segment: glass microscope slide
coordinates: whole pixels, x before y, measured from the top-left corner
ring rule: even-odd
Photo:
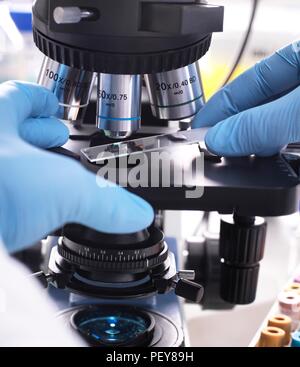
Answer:
[[[81,149],[82,154],[92,163],[98,163],[106,160],[119,158],[144,153],[166,149],[171,149],[179,145],[188,145],[198,143],[202,144],[204,147],[204,138],[208,129],[206,128],[198,128],[200,129],[195,129],[176,132],[176,133],[160,135],[143,138],[135,139],[123,142],[118,142],[110,144]]]

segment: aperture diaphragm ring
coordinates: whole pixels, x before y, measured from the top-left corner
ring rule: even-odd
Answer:
[[[65,259],[73,264],[107,272],[111,272],[115,271],[122,272],[144,272],[151,268],[159,265],[168,259],[168,247],[164,242],[163,247],[161,252],[155,256],[147,258],[141,260],[135,259],[128,261],[123,261],[116,258],[114,262],[113,260],[107,261],[102,261],[95,257],[87,258],[81,255],[74,253],[67,248],[62,244],[58,246],[58,253]]]
[[[78,255],[86,258],[104,262],[125,262],[143,260],[149,257],[155,256],[161,252],[164,246],[163,241],[160,241],[151,245],[150,241],[146,241],[152,246],[144,248],[136,249],[125,248],[113,249],[108,245],[104,248],[103,244],[99,244],[99,248],[86,246],[73,241],[65,237],[63,237],[61,241],[64,247],[68,249],[74,253]],[[163,234],[160,238],[163,239]]]

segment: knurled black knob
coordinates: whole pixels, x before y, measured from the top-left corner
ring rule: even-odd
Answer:
[[[204,294],[204,288],[199,284],[189,280],[185,279],[179,279],[176,285],[175,290],[176,295],[177,295],[195,303],[200,303],[201,300]]]
[[[249,304],[255,300],[259,270],[259,261],[263,258],[266,233],[266,224],[263,218],[257,217],[244,217],[236,216],[223,216],[221,220],[220,237],[220,248],[219,252],[221,261],[221,277],[220,292],[221,296],[225,301],[236,304]]]
[[[259,263],[255,266],[247,268],[240,268],[229,266],[226,264],[221,264],[221,283],[220,294],[223,299],[228,302],[236,304],[247,304],[251,303],[255,300],[258,280],[259,270]]]

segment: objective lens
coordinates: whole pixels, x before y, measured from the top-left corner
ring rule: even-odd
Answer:
[[[96,74],[92,72],[77,69],[64,65],[45,57],[38,79],[38,83],[50,90],[55,94],[59,101],[59,109],[56,115],[59,119],[70,121],[79,126],[82,121],[89,102]]]
[[[72,326],[91,344],[95,346],[146,346],[151,340],[153,336],[155,323],[154,318],[149,314],[134,308],[112,305],[114,306],[99,306],[91,307],[78,311],[72,316],[71,321]]]
[[[98,75],[98,112],[97,125],[100,130],[103,130],[106,136],[115,139],[125,138],[129,136],[140,128],[141,116],[141,75],[122,75],[102,74],[104,73]]]
[[[181,120],[195,115],[204,105],[204,98],[198,62],[191,65],[171,71],[154,74],[145,75],[145,80],[150,100],[152,112],[154,116],[160,119],[175,120]]]

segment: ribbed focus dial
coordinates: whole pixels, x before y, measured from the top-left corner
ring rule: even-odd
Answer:
[[[236,304],[247,304],[253,302],[255,298],[259,271],[259,261],[263,258],[266,233],[266,224],[263,218],[255,217],[257,218],[241,217],[223,216],[221,221],[220,240],[221,276],[221,296],[225,301]]]

